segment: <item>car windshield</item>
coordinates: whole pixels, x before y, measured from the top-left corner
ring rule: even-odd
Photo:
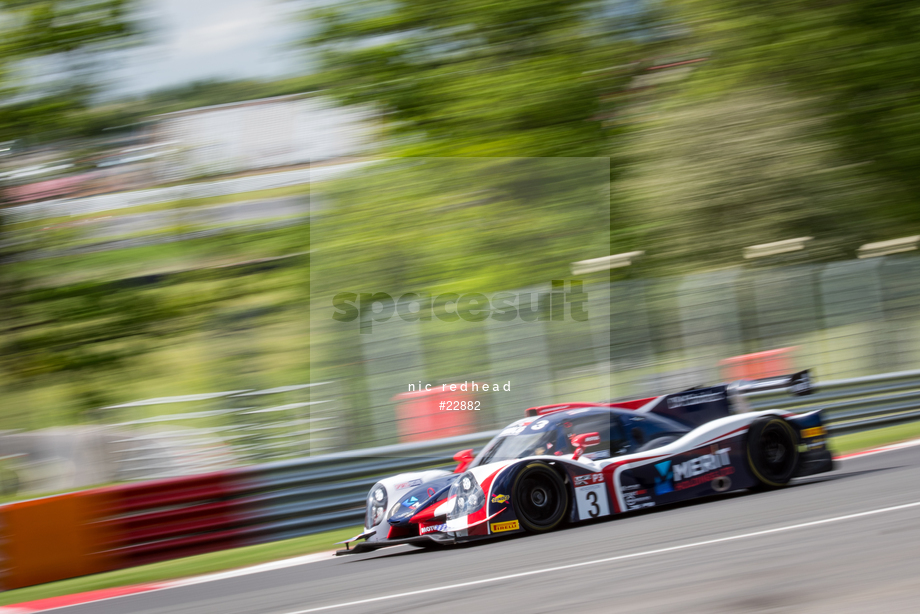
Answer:
[[[477,457],[472,466],[478,466],[490,463],[519,458],[546,454],[550,444],[555,435],[555,431],[551,430],[546,432],[521,435],[499,436],[492,440],[483,450],[481,454]]]

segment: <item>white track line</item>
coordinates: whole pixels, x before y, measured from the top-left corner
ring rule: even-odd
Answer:
[[[641,552],[548,568],[523,572],[496,577],[418,590],[313,608],[287,612],[284,614],[305,614],[363,604],[395,599],[417,595],[497,582],[529,576],[600,564],[677,551],[709,545],[799,529],[837,522],[916,507],[920,505],[920,501],[906,504],[791,525],[748,533]]]
[[[164,588],[173,588],[238,577],[258,573],[277,570],[331,559],[335,557],[335,551],[327,551],[264,563],[247,567],[175,580],[162,581],[158,584],[165,584]]]

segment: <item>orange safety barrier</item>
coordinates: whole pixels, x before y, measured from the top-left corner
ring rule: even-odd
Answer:
[[[121,567],[118,555],[102,546],[118,541],[112,527],[98,521],[110,506],[109,493],[100,490],[63,494],[0,506],[0,523],[2,534],[1,555],[3,560],[2,589],[7,590],[89,574],[112,570]]]
[[[401,442],[424,441],[466,434],[474,432],[476,416],[475,409],[453,409],[457,407],[469,407],[477,402],[475,396],[471,394],[472,388],[470,383],[456,384],[458,389],[450,392],[448,384],[445,391],[440,385],[429,389],[402,393],[392,399],[398,402],[396,409],[398,434]],[[463,385],[467,390],[460,390]]]
[[[797,347],[788,347],[733,357],[720,361],[719,365],[722,369],[722,376],[724,381],[731,381],[743,379],[753,380],[783,375],[794,372],[792,356]]]

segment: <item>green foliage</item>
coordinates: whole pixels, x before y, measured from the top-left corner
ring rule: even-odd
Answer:
[[[105,73],[101,65],[107,55],[119,47],[136,41],[140,33],[130,15],[135,6],[134,0],[91,0],[87,2],[74,2],[67,0],[0,0],[0,123],[0,140],[26,138],[30,140],[75,136],[81,133],[82,117],[102,82]],[[38,61],[33,65],[44,72],[39,85],[12,81],[11,74],[27,60]]]
[[[813,113],[823,117],[823,132],[829,135],[844,160],[860,164],[880,181],[859,217],[852,220],[857,226],[874,222],[879,239],[915,232],[920,226],[920,207],[917,200],[920,186],[920,86],[920,72],[915,68],[920,46],[916,33],[920,20],[920,8],[914,3],[868,0],[853,2],[804,3],[788,1],[752,4],[738,0],[683,0],[671,3],[674,18],[690,26],[683,45],[705,51],[712,61],[698,72],[701,87],[727,93],[755,85],[777,87],[810,103]]]
[[[6,395],[62,385],[67,388],[67,405],[48,412],[58,424],[100,419],[99,407],[135,399],[130,380],[137,378],[145,382],[156,377],[156,358],[178,348],[201,346],[199,335],[243,314],[248,329],[272,323],[278,312],[285,323],[298,322],[307,285],[298,293],[304,259],[290,258],[261,262],[257,259],[305,252],[309,247],[306,225],[259,232],[242,232],[172,244],[170,251],[154,246],[45,261],[3,262],[0,271],[3,277],[0,307],[0,383]],[[163,274],[153,272],[163,267],[157,259],[183,263],[186,270]],[[130,276],[112,280],[108,271],[99,269],[110,261]],[[233,384],[218,376],[205,387],[218,388]],[[6,425],[21,419],[11,412],[0,417]],[[206,265],[251,262],[222,268]],[[268,315],[257,318],[248,314],[262,310]],[[29,420],[29,426],[48,426],[40,421]],[[124,267],[135,260],[133,275]],[[76,273],[84,275],[82,279],[65,281]],[[4,257],[15,258],[11,250]]]
[[[810,258],[841,259],[849,257],[857,247],[873,236],[873,218],[860,211],[878,184],[861,169],[843,164],[837,146],[826,137],[821,118],[815,117],[808,104],[770,87],[693,96],[689,101],[679,97],[656,106],[654,119],[642,123],[629,145],[632,164],[620,186],[630,199],[630,219],[636,226],[637,244],[648,250],[647,266],[664,273],[690,272],[701,268],[739,264],[745,246],[804,236],[816,237],[809,245]]]
[[[331,291],[420,291],[483,292],[508,290],[570,276],[570,263],[605,253],[608,247],[609,167],[605,158],[426,158],[422,159],[397,159],[376,167],[360,178],[340,181],[321,197],[330,210],[312,224],[314,247],[318,250],[311,265],[315,267],[313,279],[336,287],[316,286],[314,294]]]
[[[591,27],[600,6],[595,2],[558,0],[495,2],[464,1],[446,4],[429,0],[355,0],[332,4],[310,14],[317,29],[308,43],[322,54],[325,82],[332,84],[332,92],[348,103],[371,103],[384,111],[404,153],[415,155],[474,156],[592,156],[606,154],[609,135],[601,121],[602,97],[623,88],[631,71],[614,69],[636,48],[630,39]]]

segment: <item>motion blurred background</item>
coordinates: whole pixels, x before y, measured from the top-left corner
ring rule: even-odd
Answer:
[[[732,378],[811,368],[819,382],[916,369],[920,358],[920,80],[917,6],[906,3],[861,1],[830,3],[700,1],[422,0],[0,0],[0,353],[0,494],[8,498],[484,431],[507,424],[530,405],[647,396]],[[442,293],[550,292],[552,280],[583,280],[591,322],[405,323],[395,317],[366,334],[334,322],[328,296],[337,292]],[[430,408],[439,397],[405,396],[409,384],[467,382],[511,383],[511,392],[481,394],[482,411],[446,418]]]

